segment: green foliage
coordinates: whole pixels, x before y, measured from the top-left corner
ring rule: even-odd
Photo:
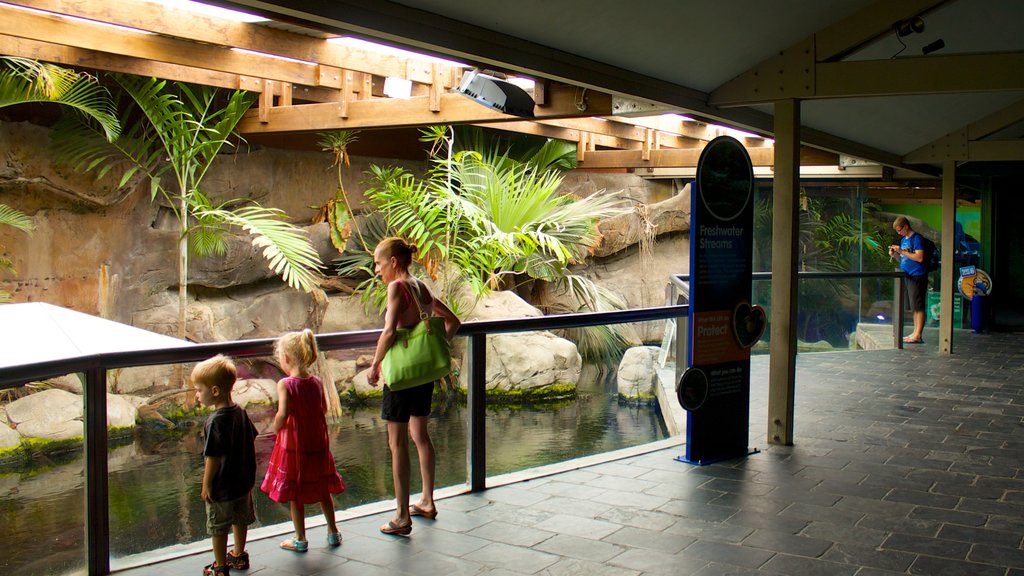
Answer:
[[[4,204],[0,204],[0,225],[7,225],[23,231],[29,233],[34,230],[34,226],[30,218],[23,213]],[[9,258],[4,255],[4,246],[0,243],[0,271],[6,271],[12,274],[16,273],[13,263]],[[5,291],[0,290],[0,303],[11,302],[11,295]]]
[[[468,292],[478,299],[492,290],[513,288],[525,282],[541,283],[569,294],[577,304],[573,311],[617,308],[615,301],[588,279],[572,273],[571,267],[584,259],[596,243],[595,224],[600,219],[624,213],[628,208],[614,196],[596,194],[582,199],[558,192],[563,179],[557,167],[575,166],[575,147],[571,144],[534,138],[494,144],[482,130],[456,130],[450,127],[433,127],[423,130],[421,140],[431,144],[432,166],[424,179],[400,168],[371,166],[371,184],[365,195],[387,222],[379,228],[381,236],[400,235],[418,246],[420,267],[438,283],[441,298],[458,314],[470,305],[458,299]],[[618,327],[601,327],[572,331],[585,358],[608,358],[636,340]],[[384,308],[384,286],[373,276],[372,255],[349,252],[336,262],[339,275],[368,277],[358,288],[364,295],[364,302]]]
[[[255,99],[252,94],[238,90],[224,97],[217,89],[126,75],[113,76],[128,98],[123,101],[125,133],[113,144],[99,138],[94,124],[79,122],[62,122],[55,128],[54,137],[60,157],[78,170],[95,171],[101,178],[116,167],[123,171],[117,187],[126,187],[138,173],[149,179],[151,199],[161,196],[178,218],[182,235],[192,253],[201,256],[225,253],[225,236],[238,229],[248,233],[253,244],[261,250],[271,269],[293,288],[309,291],[317,288],[320,264],[315,251],[299,229],[287,222],[282,211],[249,203],[235,207],[231,202],[215,206],[201,189],[201,182],[225,146],[231,146],[235,128]],[[180,266],[179,273],[182,287],[187,285],[187,270]],[[144,121],[128,121],[142,117]]]
[[[101,130],[105,139],[109,141],[115,140],[120,133],[120,126],[114,113],[114,107],[108,91],[93,76],[50,64],[24,58],[0,56],[0,108],[25,103],[54,103],[73,110],[87,120],[94,122]],[[29,233],[33,230],[32,222],[26,215],[6,205],[0,205],[0,225],[8,225]],[[12,261],[2,254],[4,247],[0,244],[0,270],[16,273]],[[6,292],[0,290],[0,302],[10,302],[11,296]]]
[[[99,125],[106,139],[113,142],[120,133],[120,128],[109,93],[94,76],[30,59],[14,57],[0,57],[0,63],[3,67],[0,71],[0,108],[23,103],[55,103],[71,109]]]

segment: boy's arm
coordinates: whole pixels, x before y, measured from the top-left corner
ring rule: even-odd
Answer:
[[[205,463],[201,495],[202,500],[209,502],[213,502],[212,498],[213,486],[213,480],[217,470],[219,469],[221,457],[206,456],[204,459]]]

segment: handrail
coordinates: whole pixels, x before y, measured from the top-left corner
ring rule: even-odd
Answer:
[[[894,287],[893,334],[894,348],[903,349],[902,330],[904,319],[904,298],[903,281],[906,275],[901,271],[880,271],[876,272],[866,271],[797,271],[797,280],[850,279],[881,278],[892,278],[896,280]],[[678,291],[689,303],[689,274],[676,274],[669,276],[669,289]],[[754,272],[751,276],[754,281],[771,280],[772,272]],[[670,294],[669,299],[675,300]]]
[[[0,368],[0,390],[29,382],[82,371],[86,374],[84,440],[86,479],[86,563],[89,576],[110,574],[109,499],[107,449],[107,429],[106,374],[109,369],[138,366],[193,362],[218,354],[240,358],[272,355],[275,338],[189,345],[156,350],[101,353],[60,360]],[[493,334],[556,329],[657,320],[684,317],[688,314],[688,305],[659,307],[606,312],[577,313],[506,320],[465,322],[456,335],[468,337],[467,395],[469,439],[467,443],[468,479],[470,491],[486,490],[485,400],[486,390],[486,335]],[[375,345],[381,330],[319,334],[316,338],[321,351]]]
[[[200,361],[217,354],[223,354],[236,358],[270,356],[273,352],[274,338],[257,339],[197,344],[153,350],[99,353],[66,359],[0,368],[0,390],[19,386],[29,382],[99,368],[109,369]],[[456,336],[471,336],[477,334],[493,334],[540,330],[547,330],[599,325],[658,320],[677,317],[685,313],[685,306],[658,307],[615,311],[578,313],[500,320],[466,322],[460,328]],[[381,330],[322,333],[316,336],[318,347],[323,351],[375,345]]]

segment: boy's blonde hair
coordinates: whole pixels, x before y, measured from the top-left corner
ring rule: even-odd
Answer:
[[[275,354],[279,356],[283,353],[286,354],[303,367],[307,367],[313,364],[316,360],[318,356],[318,349],[314,333],[307,328],[301,331],[289,332],[281,336],[275,344]]]
[[[223,391],[230,392],[232,389],[237,377],[237,373],[235,365],[232,360],[222,354],[220,354],[199,363],[194,367],[191,377],[194,383],[201,383],[210,388],[217,386]]]

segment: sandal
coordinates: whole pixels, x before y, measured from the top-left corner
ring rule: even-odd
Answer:
[[[294,538],[290,538],[283,541],[279,544],[280,548],[301,553],[307,552],[308,548],[308,542],[305,540],[301,540]]]
[[[204,567],[203,571],[203,575],[206,576],[229,575],[231,570],[227,564],[217,566],[215,563],[211,563],[211,564]]]
[[[410,516],[420,516],[429,519],[435,519],[438,513],[436,509],[429,511],[425,509],[420,507],[416,504],[412,504],[409,508]]]
[[[233,554],[233,550],[228,550],[226,558],[226,563],[229,568],[236,570],[249,570],[250,565],[248,552],[244,551],[237,555]]]
[[[411,522],[406,525],[401,525],[389,520],[387,524],[381,527],[380,531],[385,534],[394,535],[406,535],[410,534],[412,530],[412,526]]]
[[[329,547],[337,547],[341,545],[342,538],[339,532],[327,532],[327,543]]]

